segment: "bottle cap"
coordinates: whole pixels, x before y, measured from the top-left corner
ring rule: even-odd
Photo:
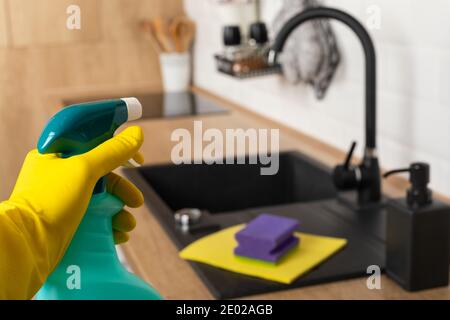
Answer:
[[[268,42],[268,33],[267,28],[265,23],[261,22],[256,22],[250,25],[250,38],[255,41],[255,43],[262,45]]]
[[[241,37],[241,31],[239,26],[233,25],[229,25],[231,26],[225,26],[223,29],[223,41],[225,46],[236,46],[240,45],[242,40]]]
[[[142,106],[138,99],[134,97],[129,97],[127,98],[121,98],[121,100],[125,102],[127,107],[128,113],[128,121],[131,121],[139,119],[142,117]]]

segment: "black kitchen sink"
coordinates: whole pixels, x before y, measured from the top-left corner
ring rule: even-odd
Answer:
[[[241,159],[243,164],[200,164],[185,164],[181,165],[167,164],[147,166],[125,170],[126,175],[143,191],[147,205],[176,245],[180,250],[194,241],[208,234],[227,227],[248,222],[262,213],[269,213],[293,218],[300,221],[299,231],[326,236],[347,238],[348,242],[346,247],[316,268],[289,285],[268,281],[215,268],[204,264],[192,262],[191,264],[214,295],[218,298],[233,298],[364,276],[369,265],[376,265],[384,269],[384,242],[379,232],[384,229],[385,212],[382,206],[369,208],[365,211],[357,211],[348,202],[356,195],[352,193],[339,194],[333,185],[331,170],[322,164],[298,152],[281,152],[279,156],[279,169],[276,175],[261,175],[262,164],[249,164],[248,158]],[[176,224],[174,216],[176,211],[186,208],[198,208],[201,213],[201,218],[187,230]]]
[[[262,164],[250,164],[247,157],[243,164],[225,165],[166,165],[146,167],[139,170],[143,178],[150,183],[154,190],[169,207],[173,211],[185,208],[197,208],[208,211],[212,214],[259,207],[263,207],[290,203],[315,201],[335,197],[337,193],[332,181],[330,173],[327,168],[296,152],[279,153],[279,169],[276,175],[261,175]]]

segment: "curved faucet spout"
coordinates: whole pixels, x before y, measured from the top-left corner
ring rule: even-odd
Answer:
[[[269,63],[275,63],[277,58],[278,53],[282,52],[287,39],[292,32],[298,27],[305,22],[313,19],[326,18],[330,18],[338,20],[350,27],[356,34],[361,41],[365,54],[366,70],[365,74],[366,80],[366,90],[365,94],[366,112],[366,148],[369,153],[371,149],[376,149],[376,55],[374,46],[370,36],[362,24],[353,17],[346,13],[336,9],[323,7],[319,7],[306,10],[291,18],[285,25],[276,37],[275,42],[269,55]]]
[[[355,32],[359,39],[364,50],[365,58],[365,103],[366,107],[365,112],[365,135],[366,143],[363,162],[358,169],[362,174],[354,174],[350,172],[351,176],[355,176],[354,182],[350,183],[354,188],[358,188],[360,203],[376,202],[381,198],[380,176],[376,151],[376,55],[374,45],[370,36],[362,24],[350,15],[340,10],[326,7],[318,7],[303,11],[289,20],[281,30],[277,36],[274,44],[269,54],[269,63],[275,64],[277,60],[277,55],[282,52],[287,39],[295,29],[305,22],[313,19],[326,18],[334,19],[342,22]],[[362,176],[365,181],[355,181]]]

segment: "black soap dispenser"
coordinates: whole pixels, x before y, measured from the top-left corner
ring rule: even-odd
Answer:
[[[409,172],[411,185],[407,192],[406,198],[388,200],[387,204],[386,243],[386,274],[407,290],[414,291],[429,289],[442,286],[447,286],[449,282],[450,244],[449,230],[450,224],[450,206],[432,199],[432,191],[427,187],[430,180],[430,166],[425,163],[414,163],[408,168],[387,172],[384,177],[403,172]]]

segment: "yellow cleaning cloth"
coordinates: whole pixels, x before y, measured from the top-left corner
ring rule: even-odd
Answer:
[[[304,274],[328,258],[346,245],[347,239],[326,237],[300,233],[295,233],[296,236],[300,237],[300,244],[292,250],[276,264],[253,259],[236,256],[234,254],[234,249],[237,245],[234,235],[245,225],[238,225],[220,231],[205,237],[194,242],[180,252],[180,257],[185,259],[203,263],[234,272],[257,277],[287,284],[292,283],[295,279]]]

